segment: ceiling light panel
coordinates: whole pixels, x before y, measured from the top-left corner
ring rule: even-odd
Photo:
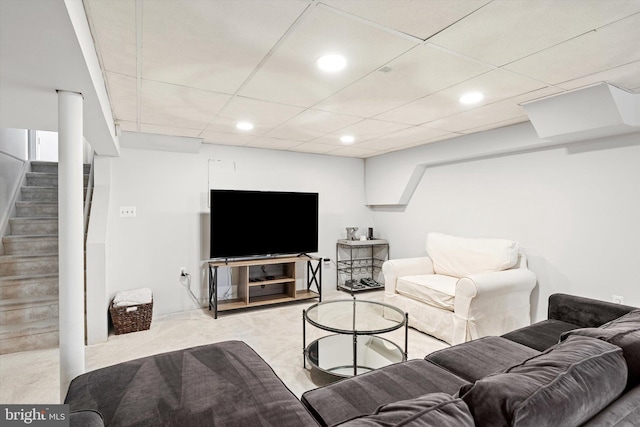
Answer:
[[[240,95],[294,105],[309,107],[370,72],[378,68],[393,58],[413,47],[415,43],[400,37],[329,11],[321,7],[315,7],[279,46],[241,91]],[[331,53],[339,53],[345,56],[349,66],[340,72],[328,74],[320,71],[316,66],[316,61],[320,56]]]
[[[242,83],[307,6],[304,2],[295,2],[284,0],[271,0],[267,2],[247,0],[218,0],[214,1],[145,1],[143,20],[143,78],[233,94]]]
[[[340,10],[402,33],[408,34],[423,40],[452,24],[490,1],[487,0],[469,0],[452,2],[451,0],[405,0],[383,1],[341,0],[323,0],[323,3]]]
[[[349,116],[311,109],[308,109],[265,134],[272,137],[290,139],[301,141],[308,141],[334,131],[362,120],[360,117]]]
[[[141,85],[141,119],[142,123],[182,128],[198,129],[203,130],[228,100],[229,96],[212,92],[164,83],[142,80]]]
[[[293,117],[303,111],[303,108],[285,105],[236,96],[230,101],[206,129],[223,132],[234,131],[237,121],[247,121],[254,124],[254,133],[259,134],[263,133]]]
[[[513,73],[498,69],[466,81],[375,117],[382,120],[395,121],[401,123],[416,124],[427,123],[440,118],[473,108],[478,106],[467,106],[459,103],[459,98],[461,94],[471,91],[480,91],[486,95],[481,104],[487,104],[536,90],[546,86],[545,84]]]
[[[523,73],[551,84],[560,83],[586,75],[595,73],[636,61],[640,60],[640,48],[629,49],[629,46],[637,47],[640,39],[640,13],[602,28],[597,31],[593,31],[508,65],[504,68]]]
[[[136,14],[134,1],[128,1],[108,2],[100,0],[85,0],[84,3],[87,8],[87,12],[90,17],[90,21],[102,65],[104,70],[135,77],[137,72],[136,47]]]
[[[492,2],[431,38],[430,42],[495,65],[501,66],[568,40],[572,38],[640,11],[640,1],[603,1],[599,0],[575,1],[547,1],[509,0]]]
[[[450,53],[429,45],[423,45],[415,48],[399,57],[388,65],[393,69],[388,73],[376,72],[370,74],[346,88],[316,105],[315,108],[346,114],[351,114],[363,117],[371,117],[458,83],[492,70],[492,68]]]

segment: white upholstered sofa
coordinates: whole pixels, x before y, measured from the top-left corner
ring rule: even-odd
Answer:
[[[453,345],[488,335],[500,335],[530,324],[530,294],[536,282],[536,276],[528,269],[525,255],[520,253],[518,242],[502,239],[466,238],[432,232],[427,235],[426,248],[428,256],[423,257],[389,260],[382,265],[385,282],[385,301],[409,313],[409,325]]]

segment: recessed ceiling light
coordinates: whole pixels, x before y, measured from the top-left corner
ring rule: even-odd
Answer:
[[[236,124],[236,128],[240,130],[247,131],[253,130],[254,126],[252,123],[246,121],[241,121]]]
[[[320,57],[316,62],[318,67],[322,70],[328,72],[335,72],[343,70],[346,66],[346,60],[344,56],[336,54],[330,54]]]
[[[459,102],[466,105],[473,104],[480,102],[484,97],[484,94],[480,92],[469,92],[464,94],[459,98]]]
[[[351,135],[344,135],[340,137],[340,141],[344,144],[352,144],[355,140],[355,138]]]

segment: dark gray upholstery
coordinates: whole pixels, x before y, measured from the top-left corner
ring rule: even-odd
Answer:
[[[340,423],[359,416],[373,414],[379,406],[398,401],[411,399],[434,392],[442,392],[453,395],[466,381],[424,360],[411,360],[383,368],[326,386],[309,391],[303,394],[302,401],[321,424],[326,426]]]
[[[598,300],[571,295],[558,293],[554,294],[549,297],[548,318],[576,325],[581,328],[598,327],[635,309],[634,307]]]
[[[503,370],[533,356],[540,354],[540,352],[528,347],[501,337],[490,336],[478,339],[431,353],[426,356],[426,360],[451,372],[469,382],[473,382],[486,376]]]
[[[79,411],[71,412],[69,416],[69,423],[70,427],[105,427],[104,422],[101,414],[95,411],[91,410],[85,410]]]
[[[380,407],[371,415],[357,418],[339,425],[346,427],[379,427],[400,426],[423,427],[474,427],[474,421],[468,407],[462,399],[455,398],[445,393],[433,393],[416,398],[392,403]]]
[[[622,348],[624,357],[628,368],[628,389],[640,384],[640,310],[634,310],[597,328],[583,328],[570,331],[562,335],[561,340],[573,335],[588,336],[609,342]]]
[[[309,426],[317,425],[305,408],[274,373],[270,366],[245,343],[236,340],[166,353],[126,362],[80,375],[72,381],[65,402],[69,404],[71,410],[93,409],[101,413],[107,426],[271,426]]]
[[[558,343],[561,335],[568,331],[578,328],[577,325],[553,319],[549,319],[534,324],[508,333],[501,336],[507,339],[539,351],[543,351]]]
[[[525,426],[560,426],[567,427],[578,426],[591,418],[617,398],[626,387],[627,371],[621,348],[597,339],[579,336],[572,336],[563,342],[541,354],[509,368],[502,373],[491,375],[478,381],[474,384],[461,387],[459,394],[469,407],[478,427]]]
[[[635,427],[640,426],[640,386],[636,386],[635,388],[627,392],[582,426],[585,427],[603,427],[607,426],[630,427]]]

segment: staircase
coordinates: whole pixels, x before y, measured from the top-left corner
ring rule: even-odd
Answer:
[[[33,161],[31,165],[32,171],[26,173],[26,185],[21,188],[21,200],[16,202],[16,216],[9,219],[10,235],[3,237],[4,255],[0,255],[0,354],[4,354],[28,350],[58,347],[58,313],[58,163]],[[90,165],[85,165],[84,174],[86,188],[89,176]]]

